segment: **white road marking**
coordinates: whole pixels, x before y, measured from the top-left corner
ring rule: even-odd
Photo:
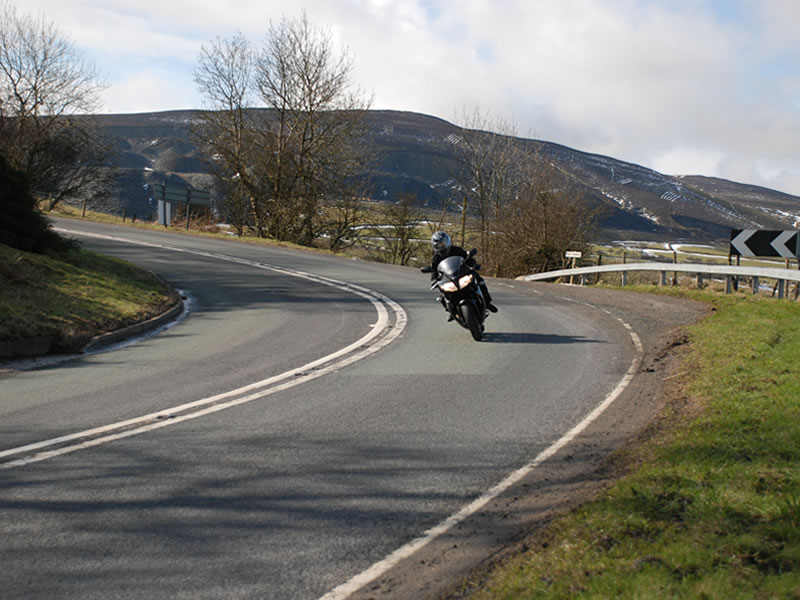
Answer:
[[[630,383],[638,370],[643,353],[643,349],[640,339],[631,326],[620,318],[613,316],[608,310],[598,309],[617,319],[628,332],[634,345],[635,351],[630,367],[618,384],[603,401],[580,422],[549,447],[536,456],[532,461],[509,475],[499,483],[457,512],[424,533],[393,552],[380,561],[324,595],[318,600],[346,600],[349,596],[383,575],[400,562],[410,556],[472,515],[476,514],[491,502],[528,475],[540,465],[570,443],[593,423],[622,393]],[[599,308],[580,302],[595,309]]]
[[[139,417],[93,429],[0,451],[0,459],[21,454],[25,456],[0,464],[0,470],[18,467],[157,429],[210,414],[267,396],[333,372],[375,353],[400,337],[407,326],[407,316],[404,309],[396,302],[383,295],[364,287],[304,272],[209,252],[193,250],[99,234],[92,234],[62,229],[66,233],[101,238],[195,254],[247,265],[313,281],[352,293],[371,302],[378,313],[378,318],[366,335],[342,349],[292,370],[233,390]],[[390,321],[388,307],[394,314],[394,325]],[[42,450],[54,446],[61,446],[51,450]]]

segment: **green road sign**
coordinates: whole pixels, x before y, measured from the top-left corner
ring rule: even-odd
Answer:
[[[149,185],[153,191],[155,199],[167,202],[189,204],[193,206],[207,207],[211,207],[210,196],[208,191],[154,183]]]

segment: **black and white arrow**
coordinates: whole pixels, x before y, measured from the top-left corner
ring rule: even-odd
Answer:
[[[746,242],[757,230],[744,229],[739,231],[738,235],[734,229],[735,236],[730,241],[732,254],[744,256],[755,256],[754,252],[747,246]]]
[[[777,251],[779,255],[785,258],[794,258],[798,255],[797,250],[798,243],[797,238],[797,231],[783,231],[771,242],[771,246]]]

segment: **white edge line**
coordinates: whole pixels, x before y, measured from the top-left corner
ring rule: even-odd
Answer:
[[[457,512],[390,554],[385,558],[324,595],[318,600],[344,600],[361,588],[383,575],[396,565],[480,510],[515,484],[531,473],[537,467],[571,442],[594,422],[622,393],[630,383],[638,370],[643,350],[640,339],[631,326],[621,319],[616,317],[627,330],[636,350],[631,364],[625,375],[605,399],[580,422],[549,447],[536,456],[532,461],[514,472]]]
[[[396,302],[385,296],[367,288],[316,275],[229,256],[102,234],[80,232],[59,228],[62,232],[106,239],[119,240],[140,245],[165,248],[244,264],[310,280],[346,291],[371,301],[378,314],[378,318],[366,335],[342,349],[284,373],[229,391],[135,418],[100,427],[0,451],[0,458],[31,452],[55,445],[130,427],[169,415],[170,418],[115,434],[107,435],[53,451],[41,452],[33,456],[0,464],[0,470],[16,467],[152,430],[244,403],[294,386],[362,359],[384,347],[399,337],[407,324],[407,316],[404,309]],[[335,360],[367,345],[389,326],[389,317],[385,305],[389,305],[396,314],[394,329],[378,343],[346,359],[310,374],[298,377],[299,374]],[[226,403],[219,403],[220,400],[270,386],[290,377],[290,383]],[[172,415],[213,403],[218,403],[213,408],[178,417]]]

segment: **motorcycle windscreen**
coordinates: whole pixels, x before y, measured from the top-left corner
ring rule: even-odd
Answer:
[[[463,262],[463,258],[458,256],[452,256],[444,259],[438,264],[438,270],[441,275],[452,280],[457,276]]]

